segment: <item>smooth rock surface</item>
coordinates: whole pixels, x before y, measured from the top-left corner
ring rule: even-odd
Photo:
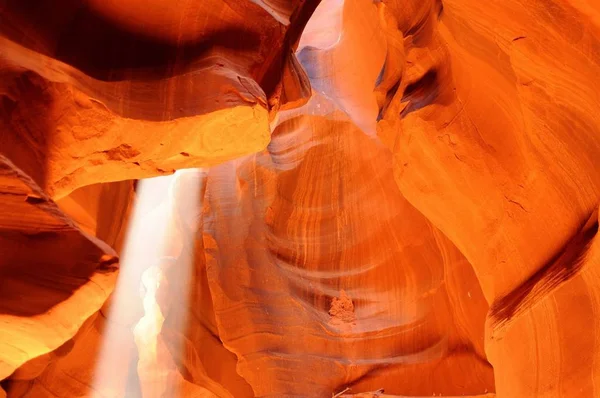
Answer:
[[[2,153],[33,177],[35,181],[53,197],[60,198],[77,188],[90,184],[168,174],[177,169],[212,165],[264,149],[269,139],[269,108],[296,101],[307,94],[305,77],[294,60],[291,48],[314,6],[311,2],[285,1],[277,7],[271,3],[208,1],[194,3],[179,1],[175,4],[162,1],[138,2],[65,1],[57,8],[52,1],[37,1],[35,5],[11,0],[5,2],[0,10],[0,59],[2,104],[0,146]]]
[[[4,379],[26,362],[56,349],[72,337],[87,318],[97,311],[113,289],[117,274],[117,253],[103,242],[79,229],[40,189],[34,182],[6,158],[0,156],[0,195],[2,199],[0,210],[0,335],[0,378]]]
[[[587,0],[492,0],[484,4],[471,0],[231,0],[33,1],[0,1],[0,380],[9,397],[306,397],[597,397],[600,373],[597,319],[600,306],[598,208],[600,201],[599,65],[600,7]],[[175,173],[157,180],[131,180]]]
[[[456,245],[473,266],[491,310],[487,324],[486,350],[498,378],[496,384],[499,396],[524,396],[599,395],[592,382],[597,372],[592,362],[577,360],[582,349],[593,357],[598,350],[578,339],[567,338],[574,322],[585,322],[587,339],[598,334],[590,323],[595,314],[578,305],[565,310],[578,321],[566,322],[558,311],[542,304],[550,302],[565,309],[574,297],[593,302],[597,283],[577,284],[581,272],[575,263],[585,256],[585,243],[569,246],[600,202],[600,138],[598,133],[596,76],[598,67],[597,46],[598,35],[597,10],[580,2],[568,5],[564,2],[491,2],[483,9],[475,2],[450,0],[443,3],[443,13],[430,1],[429,15],[420,26],[405,31],[406,77],[416,81],[395,94],[401,114],[387,113],[379,125],[383,140],[394,150],[395,178],[403,195]],[[569,255],[568,259],[555,266],[557,257]],[[494,310],[505,306],[510,301],[512,310]],[[589,272],[594,272],[594,261],[590,261]],[[398,7],[399,15],[407,14]]]

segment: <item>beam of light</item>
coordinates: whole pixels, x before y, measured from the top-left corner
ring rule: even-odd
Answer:
[[[121,256],[119,277],[106,316],[105,326],[101,334],[102,342],[96,365],[91,396],[95,398],[138,397],[159,397],[169,390],[168,396],[179,396],[173,389],[178,373],[175,364],[160,335],[170,307],[178,307],[177,316],[170,318],[169,328],[177,333],[183,333],[186,326],[190,284],[185,282],[193,272],[194,254],[193,248],[201,206],[200,189],[202,171],[198,170],[181,170],[170,176],[141,180],[138,185],[137,194]],[[183,350],[183,346],[174,348]]]

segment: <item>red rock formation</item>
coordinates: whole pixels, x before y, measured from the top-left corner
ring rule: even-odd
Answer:
[[[263,149],[269,141],[268,107],[296,100],[308,93],[304,87],[307,83],[290,49],[313,4],[306,2],[304,11],[298,7],[298,1],[287,1],[275,10],[271,3],[228,1],[201,2],[193,5],[168,3],[158,0],[140,2],[64,1],[58,8],[54,1],[37,1],[33,4],[9,0],[2,7],[0,34],[0,60],[3,76],[0,92],[3,96],[1,148],[3,153],[29,174],[54,197],[62,197],[76,188],[94,183],[143,177],[171,173],[176,169],[211,165]],[[288,21],[293,10],[295,19]]]
[[[600,139],[597,113],[600,7],[583,0],[492,0],[484,4],[470,0],[219,0],[195,1],[5,0],[0,2],[0,359],[0,396],[17,397],[376,397],[462,396],[483,397],[599,397],[597,317],[600,308],[598,214],[600,199]],[[176,173],[165,179],[132,181]]]
[[[397,97],[403,109],[402,118],[385,117],[382,126],[394,151],[396,180],[404,196],[455,243],[473,266],[491,310],[487,322],[486,352],[494,368],[498,396],[597,396],[594,381],[599,373],[595,367],[594,329],[590,324],[595,315],[596,284],[584,276],[595,271],[593,254],[586,250],[598,228],[593,220],[588,229],[581,229],[600,202],[600,142],[594,109],[597,103],[594,74],[597,69],[598,10],[581,2],[490,2],[484,9],[473,1],[445,1],[440,20],[429,17],[406,47],[407,73],[416,77]],[[584,339],[568,337],[580,329],[581,324],[586,330]]]
[[[128,184],[90,188],[85,185],[169,173],[178,168],[213,164],[264,148],[269,138],[268,109],[299,101],[307,95],[305,79],[290,50],[315,5],[291,1],[280,4],[243,2],[203,3],[192,8],[157,2],[132,3],[65,1],[58,6],[52,2],[24,3],[10,0],[0,6],[0,63],[3,77],[0,90],[2,96],[0,150],[17,175],[27,180],[26,187],[38,185],[54,198],[61,198],[60,207],[87,232],[118,248],[125,232],[120,226],[129,212]],[[36,295],[38,284],[64,280],[70,275],[60,267],[79,261],[73,272],[86,276],[86,267],[101,265],[100,256],[94,260],[94,250],[76,250],[74,245],[95,239],[82,232],[57,208],[43,205],[50,200],[37,187],[25,203],[29,191],[14,193],[10,185],[2,190],[20,205],[1,209],[7,214],[2,230],[3,303],[7,312],[42,304],[49,312],[30,321],[21,314],[8,320],[2,343],[14,348],[2,350],[2,379],[27,360],[69,342],[83,321],[99,309],[114,285],[114,272],[111,281],[100,281],[101,294],[80,289],[73,295],[65,294],[54,301]],[[80,350],[49,353],[43,366],[30,362],[11,377],[14,388],[18,380],[29,380],[38,376],[56,387],[56,377],[66,370],[87,369]],[[64,235],[37,241],[26,252],[21,230],[44,234],[46,226],[33,214],[24,220],[20,214],[42,205],[69,227],[59,227]],[[46,330],[35,325],[59,319],[72,311],[69,327]],[[89,339],[88,325],[76,336],[75,345],[81,347],[82,341],[98,346],[102,339]],[[47,270],[50,276],[35,275],[33,263]],[[59,246],[74,246],[69,256],[56,252]],[[39,396],[45,389],[26,390],[28,395]],[[75,389],[61,389],[55,394],[75,394]],[[30,299],[22,300],[21,288],[29,290]],[[85,279],[68,281],[88,288]],[[19,260],[30,265],[12,270]],[[47,267],[35,260],[46,257]],[[69,191],[86,186],[67,197]],[[80,263],[77,256],[82,256],[87,263]]]
[[[78,228],[40,189],[32,180],[6,158],[0,155],[0,188],[2,203],[0,210],[0,234],[2,241],[0,252],[0,346],[0,378],[4,379],[27,361],[36,358],[41,369],[47,353],[58,348],[75,334],[84,321],[98,309],[110,294],[116,278],[116,253],[106,244]],[[16,379],[26,377],[32,370],[20,369],[12,376]]]
[[[306,107],[276,127],[268,151],[236,164],[219,165],[208,172],[207,189],[208,212],[204,216],[204,240],[209,284],[220,338],[238,357],[238,372],[250,383],[256,396],[327,396],[349,384],[356,390],[368,391],[383,387],[390,393],[413,395],[480,393],[494,390],[492,369],[484,358],[482,325],[487,307],[476,281],[462,255],[404,199],[393,183],[392,159],[384,148],[366,136],[328,102],[316,95]],[[286,150],[292,142],[299,148],[294,151]]]

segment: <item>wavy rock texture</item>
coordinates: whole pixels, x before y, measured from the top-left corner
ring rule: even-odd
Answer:
[[[96,313],[115,285],[117,254],[104,243],[120,251],[133,192],[131,181],[106,185],[97,183],[173,173],[174,169],[214,164],[263,149],[269,141],[268,110],[304,101],[308,83],[291,50],[316,3],[292,1],[255,3],[236,1],[168,4],[164,2],[127,2],[66,1],[61,3],[5,1],[0,6],[1,131],[0,149],[12,179],[24,179],[25,186],[8,184],[0,191],[18,204],[3,203],[4,220],[2,246],[3,302],[7,314],[2,339],[3,343],[1,379],[31,358],[10,378],[11,395],[45,396],[86,395],[93,379],[94,363],[107,330],[102,313]],[[129,328],[140,319],[134,311],[121,321],[123,353],[136,350]],[[110,253],[107,272],[98,274],[93,267],[104,264],[103,252]],[[50,212],[50,216],[27,214],[33,205]],[[124,356],[116,359],[115,369],[127,361]],[[46,194],[58,200],[62,214]],[[22,290],[28,290],[31,296],[24,300]],[[56,216],[56,225],[45,220]]]
[[[300,99],[306,92],[304,75],[292,58],[290,43],[294,41],[307,17],[302,11],[290,22],[290,13],[299,10],[298,1],[271,2],[225,1],[167,3],[159,0],[141,2],[65,1],[58,8],[53,1],[38,1],[32,4],[9,0],[0,9],[0,64],[2,68],[2,133],[0,140],[2,152],[28,173],[53,197],[61,197],[83,185],[172,173],[175,169],[212,165],[263,149],[269,141],[268,107]],[[314,8],[310,2],[305,2],[304,9]]]
[[[59,208],[73,220],[84,231],[99,238],[119,252],[121,251],[125,238],[127,217],[131,210],[135,194],[133,181],[120,182],[89,185],[73,192],[69,195],[55,202]],[[122,218],[114,217],[123,214]]]
[[[495,371],[498,396],[559,396],[566,395],[597,396],[593,381],[598,373],[593,364],[597,349],[581,340],[569,338],[578,323],[585,324],[585,335],[594,342],[594,306],[582,307],[571,300],[593,303],[598,284],[582,276],[596,268],[592,259],[585,256],[585,247],[594,232],[578,232],[599,203],[600,175],[600,142],[595,108],[598,103],[594,78],[597,68],[598,10],[581,2],[490,2],[484,9],[469,1],[444,1],[443,13],[431,3],[428,19],[404,32],[407,64],[405,74],[415,81],[396,93],[401,116],[388,113],[379,124],[394,151],[396,180],[404,196],[455,243],[473,266],[492,310],[488,316],[486,350]],[[589,360],[580,358],[584,350]]]
[[[78,228],[40,189],[32,180],[6,158],[0,157],[0,189],[2,200],[0,211],[0,270],[1,274],[0,305],[0,330],[2,337],[0,344],[0,378],[4,379],[26,362],[56,349],[73,336],[86,319],[96,311],[107,298],[113,288],[116,277],[116,253],[109,246]],[[15,378],[28,377],[23,369],[12,376]]]
[[[483,354],[483,320],[488,307],[468,264],[455,247],[404,199],[393,183],[392,160],[385,148],[370,139],[326,100],[316,95],[303,110],[277,125],[268,151],[246,160],[213,168],[208,172],[206,199],[209,211],[204,214],[204,243],[208,278],[219,334],[224,344],[238,356],[238,371],[251,385],[256,396],[327,396],[349,384],[356,390],[370,391],[382,387],[391,393],[414,395],[480,393],[493,390],[493,372]]]
[[[19,360],[20,367],[12,374],[8,385],[11,396],[51,397],[58,396],[85,396],[91,382],[89,374],[96,359],[95,354],[102,341],[101,334],[104,322],[98,311],[114,288],[117,275],[117,253],[105,245],[109,244],[120,252],[126,228],[125,222],[130,211],[133,192],[133,182],[120,182],[112,184],[89,186],[76,191],[55,205],[46,196],[42,202],[36,193],[29,200],[39,200],[31,203],[46,209],[66,225],[52,232],[44,232],[48,227],[40,220],[28,226],[33,232],[27,232],[25,236],[35,237],[41,234],[56,233],[57,239],[47,242],[45,249],[38,243],[27,243],[33,264],[26,269],[15,269],[10,276],[3,274],[3,302],[9,315],[23,308],[41,312],[37,315],[14,313],[24,319],[18,323],[14,316],[5,321],[10,328],[19,327],[19,332],[10,334],[6,329],[2,333],[4,342],[22,350],[19,356],[13,356],[11,350],[3,351],[3,355]],[[32,214],[34,208],[26,209],[26,199],[17,196],[21,209],[10,215],[19,216],[17,223],[22,223],[25,214]],[[94,260],[99,250],[95,244],[111,255],[106,261]],[[48,256],[58,250],[62,255],[57,266],[48,261]],[[95,263],[99,269],[85,280],[81,272],[90,272]],[[19,291],[9,288],[20,280]],[[2,239],[3,253],[6,253],[7,241]],[[73,266],[68,272],[64,270],[65,263]],[[75,245],[78,234],[82,243]],[[43,267],[46,271],[37,270],[33,267]],[[85,244],[85,239],[91,240],[91,244]],[[115,214],[123,215],[115,220]],[[33,192],[40,192],[38,187]]]
[[[597,317],[600,308],[598,214],[600,199],[600,139],[597,116],[600,7],[584,0],[491,0],[484,5],[472,0],[255,0],[165,1],[66,0],[61,2],[4,0],[0,7],[0,309],[0,396],[19,397],[417,397],[421,396],[524,397],[599,397]],[[173,173],[152,195],[145,194],[146,181],[130,180]],[[109,364],[107,373],[99,376],[101,360]]]

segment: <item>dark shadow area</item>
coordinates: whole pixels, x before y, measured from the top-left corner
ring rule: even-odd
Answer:
[[[404,117],[408,114],[417,110],[421,109],[430,104],[433,103],[439,94],[439,89],[440,83],[438,80],[438,72],[434,69],[430,69],[417,81],[408,85],[404,91],[402,99],[403,102],[409,101],[409,105],[401,112],[401,116]]]
[[[116,257],[108,254],[88,237],[68,222],[67,218],[33,181],[6,158],[0,157],[0,253],[0,314],[9,314],[17,316],[28,317],[45,313],[53,307],[69,298],[74,292],[87,282],[96,271],[105,272],[114,272]]]
[[[89,278],[102,266],[101,259],[103,251],[76,230],[36,232],[28,232],[0,230],[0,313],[23,317],[30,317],[46,313],[55,306],[67,300],[83,285],[89,282]],[[107,272],[113,272],[115,267],[108,267]]]
[[[497,328],[506,325],[514,318],[525,312],[561,285],[567,282],[579,272],[585,264],[586,255],[590,249],[592,241],[597,235],[599,227],[597,212],[593,212],[588,219],[560,250],[556,253],[540,268],[526,280],[514,289],[507,295],[495,301],[490,308],[490,317],[493,322],[493,326]]]
[[[140,80],[171,77],[189,71],[191,65],[214,49],[223,49],[232,59],[241,58],[244,54],[257,54],[260,50],[261,38],[258,32],[254,31],[248,26],[234,26],[208,31],[197,40],[181,44],[171,43],[153,37],[143,32],[129,30],[100,15],[79,0],[8,0],[0,16],[2,35],[23,46],[71,65],[96,79],[105,81]],[[207,27],[218,26],[219,20],[212,22],[208,21]],[[255,55],[254,59],[261,60]]]
[[[14,72],[3,77],[2,86],[8,91],[0,96],[0,155],[3,155],[35,181],[40,187],[45,188],[47,181],[47,154],[50,144],[54,127],[54,121],[49,111],[52,107],[54,102],[53,96],[44,89],[44,79],[33,72]]]

